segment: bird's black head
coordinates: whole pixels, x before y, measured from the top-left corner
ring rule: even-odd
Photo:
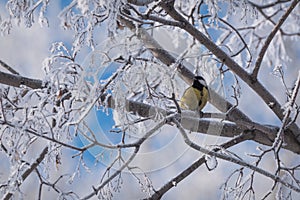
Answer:
[[[200,90],[202,90],[203,87],[207,87],[206,83],[203,77],[201,76],[195,76],[193,81],[193,85],[192,86]]]

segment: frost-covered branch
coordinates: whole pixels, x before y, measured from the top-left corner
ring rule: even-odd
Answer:
[[[291,189],[297,192],[300,192],[300,187],[297,187],[283,180],[278,176],[271,173],[263,169],[253,165],[238,158],[231,156],[212,151],[203,147],[202,147],[190,140],[187,134],[183,128],[181,126],[179,122],[177,122],[176,122],[175,118],[174,121],[179,129],[182,136],[183,136],[185,143],[191,147],[192,148],[205,154],[227,161],[246,167],[260,174],[270,178],[277,183],[277,182],[282,184]]]
[[[128,0],[129,3],[139,6],[145,6],[153,2],[158,1],[156,0]]]
[[[278,147],[278,143],[279,145],[280,141],[284,141],[284,130],[288,128],[290,121],[290,115],[293,109],[297,96],[299,92],[300,84],[300,71],[298,71],[298,75],[293,92],[289,101],[288,100],[287,110],[284,117],[282,121],[282,124],[279,130],[276,138],[273,145],[274,148]]]
[[[174,187],[176,187],[179,183],[190,175],[202,165],[208,160],[206,160],[206,156],[204,155],[188,167],[182,171],[182,172],[165,184],[159,189],[154,192],[151,197],[145,199],[150,200],[157,200],[161,199],[161,197],[171,189]],[[241,143],[242,142],[246,140],[251,139],[252,135],[247,133],[242,133],[242,134],[220,145],[216,145],[217,147],[212,151],[218,152],[224,150]]]
[[[22,179],[22,182],[18,183],[19,187],[23,181],[25,181],[28,176],[33,172],[44,159],[46,155],[48,152],[48,147],[45,147],[42,151],[39,156],[35,161],[35,162],[31,164],[29,168],[21,175]],[[10,193],[7,193],[3,199],[5,200],[9,200],[12,196],[14,194]]]
[[[264,144],[269,146],[272,145],[275,138],[278,127],[267,125],[260,125],[251,121],[247,118],[240,118],[236,116],[244,115],[235,109],[227,116],[228,120],[237,119],[233,121],[237,123],[237,124],[222,122],[214,122],[201,119],[201,118],[189,117],[190,112],[183,112],[181,117],[182,121],[181,122],[183,127],[188,130],[197,132],[202,133],[209,134],[211,133],[206,131],[210,128],[213,129],[218,129],[218,127],[223,127],[219,135],[225,137],[233,137],[248,129],[253,129],[253,134],[256,136],[252,139],[260,144]],[[128,112],[133,112],[140,116],[144,117],[148,117],[155,116],[158,112],[166,116],[168,112],[165,110],[153,107],[153,106],[138,102],[129,100],[128,99],[126,108],[128,109]],[[290,134],[285,134],[285,140],[289,145],[283,147],[296,153],[300,153],[299,147],[293,138]],[[218,103],[213,105],[223,105],[225,100],[217,94],[211,91],[211,98],[211,102],[216,102]],[[112,97],[107,98],[105,94],[99,98],[103,101],[106,100],[109,107],[114,108],[114,101]],[[62,145],[71,148],[75,148],[74,146],[70,146],[67,144],[62,143],[44,135],[40,135],[43,138],[54,142],[58,142]],[[96,141],[93,141],[93,146],[97,145],[106,146]],[[86,149],[91,148],[88,146],[83,149],[81,148],[75,149],[82,152]],[[39,134],[29,130],[33,135],[39,136]],[[163,52],[163,55],[168,52],[164,52],[163,48],[161,48],[161,52]],[[154,39],[149,36],[148,41]],[[28,80],[32,80],[31,79],[24,77],[22,78]],[[229,101],[224,104],[230,105]],[[43,82],[40,80],[36,80],[40,83]],[[36,86],[42,87],[42,84]],[[287,129],[286,132],[290,132]],[[97,99],[93,100],[96,102]],[[218,95],[216,96],[212,96],[213,95]],[[235,117],[235,113],[237,114]],[[174,59],[173,57],[170,58]],[[223,101],[220,103],[218,102]]]
[[[199,116],[194,116],[193,118],[194,113],[189,111],[182,111],[181,115],[177,117],[181,119],[181,124],[185,129],[193,132],[197,132],[210,135],[210,134],[214,135],[216,133],[212,130],[218,130],[221,126],[222,128],[218,134],[218,135],[224,137],[235,137],[244,131],[251,130],[253,136],[252,140],[265,145],[272,146],[277,134],[279,127],[274,126],[270,125],[264,125],[247,120],[241,119],[234,121],[235,123],[225,121],[221,122],[208,120],[204,118],[199,118]],[[168,116],[169,112],[163,109],[157,108],[150,105],[134,101],[128,100],[126,102],[126,107],[128,112],[133,113],[139,116],[149,118],[153,117],[159,114],[163,116]],[[289,145],[285,145],[284,148],[288,149],[298,154],[300,153],[300,147],[297,142],[291,134],[289,130],[285,130],[285,142]],[[109,107],[114,108],[114,100],[110,96],[107,102]],[[210,117],[214,120],[213,114],[206,113],[205,116]],[[226,120],[230,120],[230,117],[225,117]],[[105,96],[101,97],[104,101]]]
[[[255,64],[255,67],[252,73],[252,78],[257,79],[258,74],[261,67],[261,64],[263,60],[264,56],[267,51],[269,46],[277,32],[279,31],[282,25],[286,20],[289,16],[293,10],[299,2],[299,0],[294,0],[291,4],[290,6],[285,13],[281,17],[276,25],[270,33],[267,38],[264,42],[263,47],[262,47],[258,56],[258,58]]]
[[[56,143],[64,147],[72,149],[78,151],[83,151],[87,150],[87,146],[86,148],[81,148],[65,143],[54,138],[50,137],[46,135],[44,135],[44,134],[48,132],[46,132],[43,134],[39,134],[39,133],[33,130],[28,129],[24,129],[24,131],[37,137],[42,138],[48,141],[50,141],[54,143]],[[5,121],[2,121],[1,119],[0,123],[1,125],[5,125],[10,127],[13,128],[17,128],[16,125],[13,124],[9,122]]]
[[[122,164],[122,166],[111,175],[98,186],[96,187],[93,186],[93,192],[87,195],[83,198],[81,199],[89,199],[98,194],[100,190],[113,180],[116,177],[126,168],[129,166],[129,165],[134,159],[139,151],[140,148],[143,143],[153,134],[164,125],[166,124],[166,122],[171,118],[169,117],[163,119],[158,123],[141,138],[135,142],[133,146],[134,150],[132,154],[127,160],[127,161]]]
[[[250,4],[260,9],[265,9],[281,4],[288,2],[290,2],[290,0],[276,0],[276,1],[262,5],[255,4],[253,1],[248,1]]]

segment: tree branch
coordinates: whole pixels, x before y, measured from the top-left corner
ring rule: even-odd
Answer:
[[[156,0],[128,0],[129,3],[139,6],[145,6],[155,1],[158,1]]]
[[[42,81],[37,79],[33,79],[29,78],[14,74],[11,74],[3,72],[0,71],[0,84],[4,84],[15,87],[19,87],[22,85],[24,85],[33,89],[43,88],[43,83]]]
[[[39,133],[31,129],[30,129],[26,128],[28,129],[23,129],[22,130],[27,132],[31,134],[40,138],[42,138],[49,141],[56,143],[67,148],[69,148],[77,151],[81,151],[81,152],[85,151],[87,147],[80,148],[63,142],[47,136]],[[22,128],[18,127],[15,125],[9,122],[0,120],[0,125],[5,125],[9,126],[13,128],[20,128],[20,129]]]
[[[289,7],[282,17],[281,17],[276,25],[270,33],[265,41],[259,54],[253,71],[252,76],[253,79],[257,79],[258,73],[265,54],[271,42],[275,36],[278,31],[279,31],[281,27],[292,11],[296,6],[299,2],[299,0],[294,0]]]
[[[277,137],[274,142],[273,147],[276,147],[279,143],[280,140],[284,140],[284,131],[288,126],[289,119],[297,97],[298,91],[299,93],[300,81],[300,69],[298,72],[298,76],[297,80],[295,84],[295,88],[294,89],[291,97],[288,103],[288,106],[287,111],[284,118],[282,122],[282,124],[278,132]]]
[[[291,1],[289,0],[276,0],[278,1],[274,1],[274,2],[263,5],[259,5],[252,2],[253,1],[248,1],[248,3],[256,7],[257,8],[262,9],[266,9],[280,4],[285,3]]]
[[[175,177],[170,180],[169,182],[164,185],[158,190],[150,197],[143,200],[159,200],[166,193],[172,188],[176,186],[183,180],[190,175],[203,164],[206,162],[206,156],[204,155],[199,159],[192,164]],[[236,145],[251,138],[253,135],[246,133],[242,133],[242,134],[222,144],[217,148],[213,151],[217,152],[222,149],[226,149]]]
[[[175,118],[174,121],[179,129],[181,134],[183,137],[186,144],[192,148],[198,151],[211,156],[222,159],[223,160],[234,163],[240,166],[243,166],[252,170],[260,174],[272,179],[276,183],[278,182],[282,184],[290,189],[300,193],[300,188],[293,185],[288,182],[284,181],[283,179],[278,176],[271,173],[263,169],[253,165],[247,162],[235,157],[226,155],[227,154],[222,154],[202,147],[191,141],[188,136],[184,129],[181,127],[180,123],[176,122]]]
[[[0,65],[2,65],[2,67],[3,67],[13,74],[18,75],[19,75],[19,73],[4,62],[1,60],[0,61]]]
[[[227,114],[228,120],[235,122],[236,124],[220,122],[214,122],[195,117],[190,117],[191,112],[183,112],[181,118],[182,122],[182,126],[186,129],[192,131],[207,134],[213,134],[213,131],[207,132],[209,129],[214,130],[222,128],[221,132],[219,132],[219,136],[226,137],[233,137],[248,129],[249,130],[254,130],[254,134],[255,136],[253,140],[259,143],[264,145],[271,146],[274,141],[276,134],[279,129],[278,127],[267,125],[260,125],[251,121],[251,120],[240,111],[238,109],[234,109],[228,116]],[[164,116],[168,115],[167,111],[153,106],[138,102],[128,100],[126,107],[128,110],[128,112],[132,112],[140,116],[144,117],[148,117],[155,116],[158,112]],[[226,112],[232,105],[221,97],[216,93],[214,91],[210,91],[210,95],[211,97],[210,102],[217,107]],[[288,144],[284,148],[289,150],[295,153],[300,154],[300,147],[290,131],[285,129],[285,142]],[[33,83],[37,80],[37,84],[38,88],[42,88],[42,81],[40,80],[31,79],[24,77],[21,78],[26,79]],[[107,102],[109,107],[114,108],[114,101],[112,97],[109,97]],[[60,142],[61,145],[80,151],[84,151],[84,149],[74,147]],[[51,140],[51,138],[38,134],[30,130],[27,130],[31,133],[35,135],[43,138],[47,140]],[[105,101],[107,95],[103,95],[100,97],[101,101]],[[163,55],[166,55],[164,50],[162,48]],[[225,108],[219,105],[223,105],[227,105]],[[11,75],[12,76],[20,77],[21,76]],[[267,129],[265,131],[261,129]]]
[[[241,119],[238,120],[234,123],[224,121],[229,119],[225,118],[225,120],[221,122],[217,121],[209,120],[203,118],[199,118],[194,112],[188,111],[182,111],[182,114],[177,114],[177,118],[182,120],[180,122],[183,127],[187,130],[200,133],[224,137],[236,137],[241,133],[245,131],[251,130],[253,135],[253,139],[252,140],[263,145],[272,146],[276,138],[279,127],[270,125],[265,125],[259,124],[254,122]],[[130,100],[126,100],[126,108],[128,112],[147,118],[155,117],[158,113],[162,116],[166,117],[171,113],[163,109],[159,108],[146,104]],[[300,147],[297,141],[294,136],[290,130],[286,129],[284,132],[284,139],[287,144],[283,148],[287,149],[295,153],[300,154]],[[114,102],[113,97],[109,96],[107,100],[107,106],[114,109]],[[104,94],[101,98],[102,102],[107,98]]]
[[[32,173],[43,160],[48,152],[48,147],[45,147],[42,151],[40,155],[30,167],[30,168],[25,171],[22,175],[22,177],[21,175],[23,181],[21,183],[18,183],[18,185],[19,187],[24,180],[25,181],[28,176]],[[13,195],[13,193],[7,193],[3,199],[5,200],[9,200]]]
[[[134,143],[136,145],[132,146],[134,147],[134,151],[132,154],[124,164],[115,172],[104,181],[97,187],[93,187],[93,192],[92,192],[83,198],[81,199],[85,200],[89,199],[98,194],[99,191],[106,185],[111,181],[125,169],[130,164],[137,154],[143,142],[145,141],[154,133],[165,124],[169,117],[165,118],[167,119],[163,119],[158,123],[141,138]]]

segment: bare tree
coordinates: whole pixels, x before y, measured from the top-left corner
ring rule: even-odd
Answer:
[[[189,176],[198,169],[210,174],[218,170],[227,171],[225,179],[215,180],[221,187],[220,191],[214,191],[223,199],[273,199],[297,199],[300,195],[299,156],[300,152],[299,105],[300,69],[297,64],[299,60],[300,11],[299,0],[235,1],[224,0],[200,1],[151,0],[83,1],[73,0],[60,11],[59,18],[63,29],[72,31],[74,37],[72,45],[54,42],[51,48],[51,55],[41,64],[46,74],[42,80],[25,77],[8,61],[1,60],[0,83],[0,135],[1,153],[9,167],[9,175],[1,175],[0,195],[5,199],[30,197],[25,188],[32,184],[26,181],[30,176],[34,181],[35,198],[40,199],[54,196],[63,199],[115,199],[131,190],[135,191],[124,198],[156,199],[173,197],[171,188],[180,188],[183,180],[204,190],[211,185],[210,180]],[[29,28],[35,23],[35,17],[42,26],[49,26],[51,19],[46,13],[51,1],[23,1],[11,0],[6,2],[7,18],[0,16],[1,32],[5,35],[11,33],[16,20],[19,25],[23,23]],[[209,86],[209,105],[200,113],[180,109],[177,101],[196,75],[204,76]],[[87,172],[91,172],[93,179],[87,182],[82,180]],[[165,178],[153,175],[160,170],[167,174]],[[193,191],[198,198],[205,196],[201,192]],[[99,165],[92,167],[88,164],[90,160]],[[221,169],[228,162],[231,169]],[[176,172],[168,173],[173,165]],[[191,191],[183,190],[187,197]],[[132,179],[136,183],[130,188]]]

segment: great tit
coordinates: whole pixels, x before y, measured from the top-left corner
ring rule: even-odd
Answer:
[[[180,100],[179,105],[181,109],[194,111],[198,111],[200,112],[206,104],[208,100],[209,97],[208,88],[204,79],[202,76],[195,76],[193,82],[192,86],[188,87],[183,94]]]

